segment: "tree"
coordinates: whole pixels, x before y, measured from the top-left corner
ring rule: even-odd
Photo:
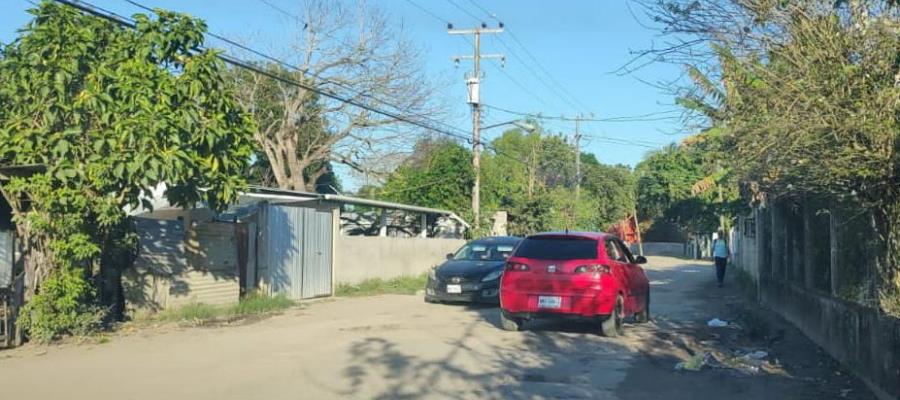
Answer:
[[[471,165],[471,152],[458,143],[442,139],[423,139],[416,144],[415,157],[411,157],[390,176],[377,197],[391,201],[450,210],[461,215],[471,214],[470,191],[471,183],[474,179],[474,171]]]
[[[673,46],[668,50],[687,62],[708,67],[726,83],[729,93],[723,104],[727,151],[734,173],[754,199],[811,196],[826,198],[835,204],[854,203],[869,215],[881,250],[877,257],[877,278],[881,293],[900,292],[900,193],[898,143],[900,135],[900,65],[898,61],[900,4],[893,0],[803,1],[738,0],[707,2],[665,0],[646,3],[648,11],[667,33],[689,40],[690,45]],[[715,50],[704,59],[691,52],[700,46]]]
[[[376,114],[366,109],[318,95],[312,90],[259,75],[236,71],[234,77],[242,102],[260,123],[254,137],[261,152],[269,162],[277,186],[285,189],[315,191],[315,182],[328,171],[330,162],[344,164],[361,173],[378,173],[382,167],[393,167],[398,154],[413,142],[409,128],[396,119]],[[309,0],[303,3],[303,11],[296,22],[302,26],[290,50],[299,71],[272,64],[261,65],[271,73],[323,92],[340,94],[356,103],[389,110],[416,120],[438,116],[440,108],[433,106],[433,89],[420,71],[421,65],[417,48],[404,39],[402,31],[377,10],[360,3],[353,7],[341,2]]]
[[[142,196],[161,184],[167,184],[166,196],[172,204],[188,207],[202,201],[218,211],[234,200],[245,181],[240,177],[251,155],[252,120],[240,108],[223,76],[224,67],[213,50],[200,51],[206,26],[201,20],[157,9],[158,19],[135,14],[135,29],[125,28],[47,0],[28,12],[35,16],[15,41],[3,49],[0,61],[0,165],[37,165],[32,175],[14,177],[0,187],[13,212],[17,232],[26,249],[27,297],[40,308],[32,310],[32,327],[49,327],[41,334],[48,338],[75,329],[71,324],[49,324],[43,319],[86,310],[62,307],[52,297],[66,289],[41,291],[42,284],[49,277],[57,288],[79,288],[78,280],[95,273],[99,264],[101,277],[125,267],[123,246],[128,246],[126,208],[137,209],[147,202]],[[80,303],[91,297],[89,291],[74,297]]]

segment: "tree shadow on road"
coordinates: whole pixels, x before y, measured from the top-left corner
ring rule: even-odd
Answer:
[[[837,368],[799,333],[778,325],[767,327],[760,337],[748,338],[742,329],[707,327],[706,321],[714,317],[741,322],[741,310],[746,309],[736,292],[715,289],[711,267],[684,261],[681,265],[663,269],[648,269],[648,276],[654,284],[653,309],[658,310],[658,317],[649,324],[627,324],[625,336],[615,339],[600,337],[596,324],[544,321],[528,323],[525,332],[501,332],[498,307],[487,305],[450,305],[461,308],[470,318],[459,319],[465,325],[460,334],[451,334],[449,330],[416,328],[417,340],[394,340],[389,333],[372,334],[353,343],[348,352],[352,362],[342,371],[347,383],[342,397],[382,399],[451,398],[506,399],[512,398],[621,399],[685,399],[832,398],[871,399],[871,395],[858,381],[845,375],[833,375]],[[706,369],[696,372],[674,370],[675,364],[707,351],[723,356],[752,349],[765,349],[781,363],[821,363],[803,368],[787,365],[782,373],[747,374],[733,369]],[[771,332],[782,333],[774,342]]]

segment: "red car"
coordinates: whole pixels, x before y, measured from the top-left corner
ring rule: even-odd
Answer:
[[[644,271],[639,265],[647,262],[643,256],[635,257],[618,237],[603,233],[579,232],[551,232],[530,236],[521,242],[507,262],[501,280],[500,288],[501,320],[503,329],[515,331],[520,330],[526,320],[544,317],[556,317],[580,319],[600,322],[602,335],[613,337],[622,333],[622,323],[625,316],[633,315],[638,323],[649,321],[649,282]]]

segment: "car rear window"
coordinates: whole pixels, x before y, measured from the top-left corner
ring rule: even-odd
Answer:
[[[514,256],[535,259],[563,260],[576,259],[592,259],[597,258],[597,241],[590,239],[581,238],[543,237],[526,238],[519,246]]]

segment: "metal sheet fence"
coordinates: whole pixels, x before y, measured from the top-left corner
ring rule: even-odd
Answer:
[[[266,213],[265,242],[265,253],[270,292],[275,293],[282,293],[294,299],[303,299],[331,295],[332,244],[332,215],[330,210],[283,205],[270,205]]]

